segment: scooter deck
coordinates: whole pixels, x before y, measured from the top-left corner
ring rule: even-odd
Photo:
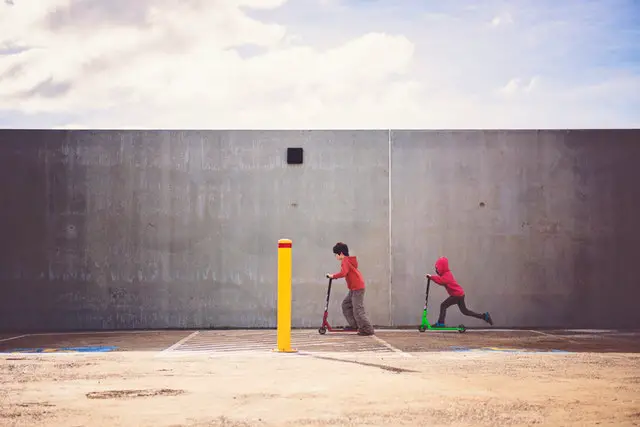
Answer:
[[[323,335],[327,332],[334,333],[358,333],[357,329],[348,329],[337,327],[339,328],[334,328],[330,326],[328,322],[324,322],[322,326],[318,329],[318,332],[322,335]]]
[[[434,327],[429,324],[427,318],[427,309],[423,309],[422,322],[418,329],[421,332],[425,332],[426,330],[437,331],[457,331],[463,334],[466,330],[466,328],[462,323],[456,327]]]
[[[351,333],[354,334],[358,332],[357,330],[346,330],[343,328],[333,328],[329,329],[326,327],[322,327],[318,329],[318,332],[322,335],[326,334],[327,332],[332,333],[343,333],[347,334]]]
[[[431,325],[427,325],[427,326],[422,325],[418,328],[420,332],[425,332],[426,330],[437,331],[456,331],[461,332],[461,333],[466,331],[466,329],[463,324],[457,327],[432,327]]]

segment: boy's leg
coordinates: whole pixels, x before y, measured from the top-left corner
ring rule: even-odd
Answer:
[[[457,303],[459,298],[460,297],[450,296],[442,302],[440,308],[440,312],[437,324],[444,324],[446,315],[446,311],[448,307]]]
[[[458,303],[458,305],[462,314],[484,320],[488,323],[493,324],[493,323],[490,316],[488,312],[483,314],[480,314],[470,310],[466,307],[465,300],[465,296],[462,296]]]
[[[360,290],[352,291],[353,310],[355,319],[357,323],[358,327],[360,333],[364,335],[371,335],[375,332],[366,314],[364,305],[364,301],[365,289]]]
[[[354,314],[353,304],[352,297],[352,291],[349,291],[342,303],[342,311],[344,316],[348,323],[348,327],[355,330],[357,327],[357,323]]]

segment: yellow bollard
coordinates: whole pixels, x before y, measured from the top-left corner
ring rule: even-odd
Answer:
[[[297,352],[291,348],[291,312],[292,290],[292,241],[288,239],[280,239],[278,242],[278,278],[277,301],[277,351],[282,352]]]

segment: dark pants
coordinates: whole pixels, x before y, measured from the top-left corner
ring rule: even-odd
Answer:
[[[462,314],[484,320],[484,315],[472,311],[467,308],[465,302],[465,296],[450,296],[443,301],[440,307],[440,313],[438,321],[440,323],[444,323],[445,319],[446,313],[447,308],[453,305],[457,304]]]
[[[350,291],[342,302],[342,311],[350,327],[359,330],[364,333],[373,333],[374,330],[366,314],[364,306],[364,299],[365,289]]]

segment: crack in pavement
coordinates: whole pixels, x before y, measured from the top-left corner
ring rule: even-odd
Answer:
[[[323,356],[306,353],[299,353],[300,355],[312,357],[318,359],[348,363],[356,364],[371,367],[375,367],[384,370],[396,373],[418,373],[419,371],[402,368],[395,367],[387,365],[372,363],[336,358],[327,356]]]

